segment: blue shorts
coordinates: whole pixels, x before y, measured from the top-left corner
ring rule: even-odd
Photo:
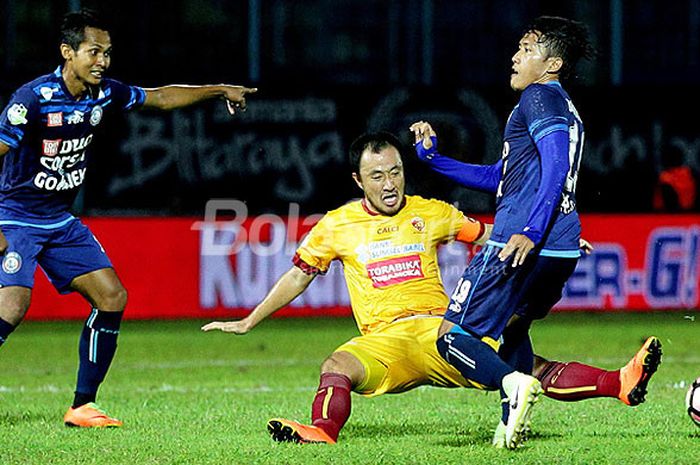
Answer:
[[[33,287],[36,268],[38,264],[59,293],[66,294],[72,292],[70,285],[74,278],[96,270],[113,267],[104,250],[87,226],[77,219],[73,219],[62,226],[50,229],[34,226],[3,224],[0,227],[8,242],[8,248],[3,258],[0,268],[0,287],[12,286]]]
[[[481,249],[469,264],[452,295],[445,317],[449,321],[458,325],[466,331],[481,338],[486,336],[498,341],[511,315],[516,314],[532,320],[543,318],[561,297],[564,285],[574,270],[578,259],[540,256],[531,255],[526,259],[524,264],[515,268],[511,267],[512,259],[502,262],[497,258],[501,248],[488,245]]]

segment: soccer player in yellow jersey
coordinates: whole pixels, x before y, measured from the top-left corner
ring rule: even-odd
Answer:
[[[354,180],[364,192],[364,197],[327,213],[311,231],[297,250],[292,267],[280,278],[260,304],[244,320],[208,323],[202,329],[244,334],[302,293],[318,274],[324,274],[334,259],[342,261],[354,316],[361,334],[336,349],[322,364],[320,382],[312,407],[312,425],[306,425],[284,419],[271,419],[267,426],[276,441],[335,443],[350,414],[350,391],[367,396],[404,392],[421,385],[448,387],[484,387],[466,379],[439,355],[436,348],[437,331],[449,301],[440,278],[436,252],[437,245],[454,240],[482,244],[488,239],[492,226],[469,218],[452,206],[440,201],[404,195],[405,182],[399,142],[392,134],[382,132],[360,136],[349,148]],[[536,356],[538,377],[552,386],[552,392],[545,391],[545,395],[562,400],[577,400],[594,397],[617,397],[629,404],[624,395],[642,379],[641,363],[648,355],[644,346],[628,365],[626,375],[575,363],[549,362]],[[590,371],[590,376],[580,377],[582,367]],[[567,382],[560,386],[556,384],[558,378]],[[621,384],[625,377],[632,381]]]
[[[436,251],[438,245],[454,240],[478,243],[488,237],[490,226],[468,217],[452,206],[440,201],[404,195],[405,180],[399,141],[389,133],[365,134],[354,141],[350,149],[354,180],[364,192],[364,198],[327,213],[312,230],[300,246],[294,258],[294,266],[284,274],[250,315],[239,321],[209,323],[203,330],[217,329],[240,334],[246,333],[266,317],[288,304],[304,290],[318,274],[324,274],[334,259],[342,260],[354,316],[362,335],[340,346],[322,365],[320,383],[312,409],[312,425],[303,425],[283,419],[272,419],[267,426],[275,440],[335,443],[340,431],[350,414],[350,391],[369,396],[406,391],[423,384],[448,387],[473,386],[459,372],[441,358],[435,347],[437,331],[449,299],[441,282]]]

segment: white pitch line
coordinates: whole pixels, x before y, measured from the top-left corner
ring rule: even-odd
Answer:
[[[218,359],[190,360],[171,362],[151,363],[145,362],[131,363],[127,362],[121,363],[118,356],[111,368],[121,371],[169,370],[180,369],[207,368],[217,367],[230,368],[251,368],[258,367],[265,368],[303,366],[320,366],[322,360],[315,361],[292,359],[249,359],[227,360]],[[23,374],[46,375],[46,368],[44,365],[38,364],[35,366],[24,366],[12,369],[5,367],[3,369],[5,373],[10,373],[14,372]],[[65,370],[74,370],[75,366],[66,366]],[[54,365],[54,369],[59,368]]]
[[[297,366],[320,365],[321,361],[315,361],[292,359],[241,359],[233,360],[211,359],[205,359],[203,360],[187,360],[170,362],[154,363],[146,363],[142,362],[138,363],[123,363],[115,362],[115,366],[120,370],[155,370],[178,369],[217,367],[242,368],[259,367],[267,368],[272,367],[284,367]]]
[[[150,388],[136,388],[135,391],[141,393],[169,393],[188,394],[197,393],[226,394],[248,394],[271,393],[312,392],[316,390],[317,386],[300,386],[280,388],[265,386],[242,388],[233,387],[213,388],[190,386],[182,386],[167,384],[162,385]],[[68,387],[59,387],[54,385],[32,386],[6,386],[0,385],[0,395],[4,394],[21,393],[37,393],[60,394],[62,395],[73,392],[73,389]]]

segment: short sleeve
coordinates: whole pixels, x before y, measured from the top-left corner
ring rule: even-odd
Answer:
[[[468,220],[466,216],[458,209],[451,205],[441,201],[434,201],[436,204],[435,213],[436,211],[436,216],[435,220],[438,226],[437,228],[438,242],[442,243],[454,240]]]
[[[143,88],[136,86],[130,86],[115,80],[109,79],[108,83],[111,93],[112,100],[115,105],[115,107],[123,111],[128,111],[139,108],[144,104],[146,96],[145,91]]]
[[[545,136],[557,131],[568,131],[568,117],[569,113],[564,98],[555,90],[546,85],[538,84],[532,84],[523,91],[520,101],[519,108],[523,116],[529,132],[535,143],[539,142]]]
[[[31,128],[35,120],[39,115],[39,101],[37,96],[28,87],[22,87],[13,94],[8,104],[0,115],[0,142],[12,148],[18,148],[28,129]]]
[[[330,221],[327,216],[319,221],[312,229],[304,239],[299,247],[293,260],[295,265],[308,274],[326,273],[332,261],[337,258],[337,254],[333,246],[334,240],[333,228]]]

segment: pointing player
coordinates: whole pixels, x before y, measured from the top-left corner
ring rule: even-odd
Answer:
[[[86,226],[68,212],[86,174],[87,157],[94,134],[107,114],[124,112],[140,108],[171,110],[215,98],[223,98],[231,114],[246,107],[245,96],[257,90],[229,85],[185,86],[177,85],[148,89],[126,85],[104,77],[110,65],[112,46],[107,26],[94,12],[83,10],[65,15],[62,25],[60,51],[65,62],[52,73],[40,77],[24,85],[17,90],[0,116],[0,154],[4,159],[0,182],[0,254],[4,254],[0,271],[0,346],[22,320],[30,304],[35,268],[40,265],[59,293],[79,292],[91,305],[92,311],[84,326],[79,345],[79,368],[74,400],[64,417],[65,425],[84,427],[121,427],[122,422],[105,414],[94,402],[99,387],[105,377],[114,355],[127,294],[104,250]]]
[[[527,331],[532,320],[544,317],[561,296],[563,286],[575,268],[579,255],[580,222],[576,210],[575,190],[582,153],[584,134],[582,121],[571,100],[558,81],[569,75],[580,58],[591,57],[592,50],[585,27],[578,22],[556,17],[540,17],[527,27],[513,58],[512,89],[523,92],[519,103],[511,113],[505,129],[502,160],[491,166],[468,165],[440,156],[436,149],[437,138],[429,124],[422,122],[412,125],[419,157],[436,170],[469,187],[496,193],[497,208],[492,235],[486,245],[474,258],[455,289],[439,332],[438,349],[443,357],[457,368],[464,376],[485,386],[501,388],[502,397],[510,402],[495,433],[494,442],[513,449],[522,442],[532,407],[542,390],[539,380],[518,375],[514,368],[527,373],[532,370],[532,350]],[[634,374],[621,388],[634,390],[634,399],[627,398],[627,403],[642,402],[647,381],[660,361],[660,345],[658,339],[650,338],[632,362]],[[512,329],[505,339],[505,344],[514,344],[505,357],[512,365],[499,358],[497,342],[510,320]],[[556,383],[558,367],[545,372],[546,383]],[[517,385],[516,395],[509,395],[508,388],[515,377]],[[586,373],[586,380],[596,380],[592,373]],[[571,375],[569,381],[582,382]]]

